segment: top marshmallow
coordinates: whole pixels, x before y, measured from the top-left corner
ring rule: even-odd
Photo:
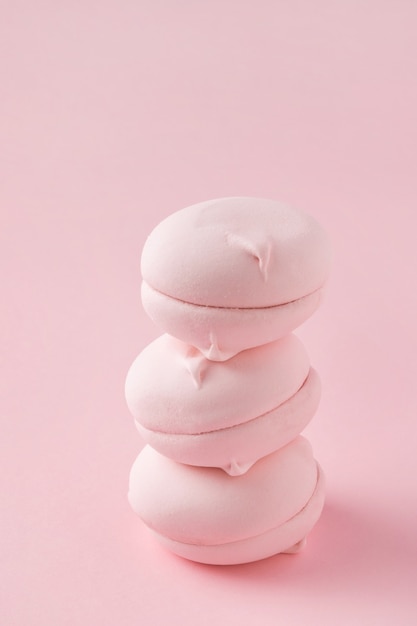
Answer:
[[[241,351],[274,341],[289,333],[311,316],[320,304],[322,288],[328,273],[330,252],[326,236],[319,224],[311,217],[272,200],[236,197],[213,200],[194,205],[171,215],[156,227],[146,241],[142,256],[142,303],[149,316],[165,332],[197,348],[210,360],[221,361],[229,359]]]
[[[329,244],[323,229],[312,217],[278,202],[266,199],[233,197],[211,200],[190,206],[171,215],[160,223],[149,236],[143,249],[141,269],[144,282],[155,291],[186,303],[223,308],[261,308],[286,304],[307,296],[320,289],[327,278],[329,266]]]

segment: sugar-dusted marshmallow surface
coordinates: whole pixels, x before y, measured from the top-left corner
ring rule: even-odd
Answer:
[[[131,366],[126,382],[126,399],[141,435],[158,451],[178,461],[195,465],[221,467],[231,474],[241,473],[257,460],[284,445],[301,432],[313,415],[319,402],[320,384],[318,376],[310,367],[307,353],[299,338],[290,334],[280,340],[241,352],[227,361],[217,362],[208,360],[196,349],[168,335],[163,335],[144,349]]]
[[[153,320],[166,332],[198,348],[211,360],[224,360],[244,349],[270,342],[286,334],[298,326],[314,312],[320,302],[321,290],[328,274],[330,253],[327,238],[319,224],[310,216],[271,200],[235,197],[212,200],[191,206],[173,214],[161,222],[150,234],[143,249],[141,265],[143,279],[142,290],[143,306]]]
[[[222,564],[241,563],[268,557],[279,552],[296,550],[319,517],[323,504],[323,479],[321,471],[313,457],[311,446],[304,437],[297,437],[291,443],[258,461],[243,476],[233,477],[216,468],[190,467],[168,459],[147,446],[142,450],[131,470],[129,488],[129,500],[133,509],[164,544],[180,555],[202,562]]]

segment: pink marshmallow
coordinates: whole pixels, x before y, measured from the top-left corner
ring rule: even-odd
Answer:
[[[284,551],[289,551],[305,537],[319,517],[323,503],[323,478],[312,453],[310,444],[302,437],[298,437],[289,444],[255,463],[243,476],[232,477],[219,469],[186,466],[166,458],[148,446],[143,449],[133,465],[130,476],[129,499],[132,508],[169,548],[187,558],[208,563],[236,563],[263,558]]]
[[[320,382],[318,376],[310,367],[307,353],[301,341],[293,334],[269,344],[241,352],[225,362],[209,361],[196,349],[165,334],[147,346],[132,364],[126,380],[126,400],[143,438],[158,451],[178,461],[195,465],[221,467],[231,474],[241,473],[257,460],[284,445],[301,432],[313,415],[318,405],[320,394]]]
[[[223,198],[194,205],[173,214],[161,222],[150,234],[143,249],[141,265],[143,279],[142,296],[144,308],[153,320],[165,331],[197,347],[211,360],[225,360],[242,350],[275,340],[296,328],[314,312],[320,301],[321,290],[328,274],[330,251],[326,235],[320,226],[312,217],[271,200],[248,198]]]

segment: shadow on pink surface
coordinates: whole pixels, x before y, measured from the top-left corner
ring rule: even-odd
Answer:
[[[271,586],[302,588],[304,592],[313,591],[339,592],[352,588],[366,589],[367,593],[390,591],[398,585],[406,595],[414,583],[417,560],[417,536],[410,520],[408,524],[401,518],[395,519],[395,510],[389,517],[382,511],[372,510],[369,505],[351,504],[347,502],[342,504],[329,498],[319,522],[308,538],[306,548],[297,555],[279,555],[250,564],[229,566],[211,566],[182,561],[185,567],[191,567],[202,574],[210,569],[210,575],[220,579],[234,579],[243,584],[266,589]]]

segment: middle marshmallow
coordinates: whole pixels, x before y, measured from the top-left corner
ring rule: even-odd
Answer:
[[[211,361],[205,358],[199,350],[168,335],[161,336],[144,349],[131,366],[126,381],[126,399],[139,431],[145,441],[162,454],[179,462],[198,466],[219,467],[232,475],[242,474],[257,460],[285,445],[303,430],[315,413],[320,400],[320,381],[316,372],[310,367],[308,355],[301,341],[291,334],[274,342],[243,351],[227,361]]]

